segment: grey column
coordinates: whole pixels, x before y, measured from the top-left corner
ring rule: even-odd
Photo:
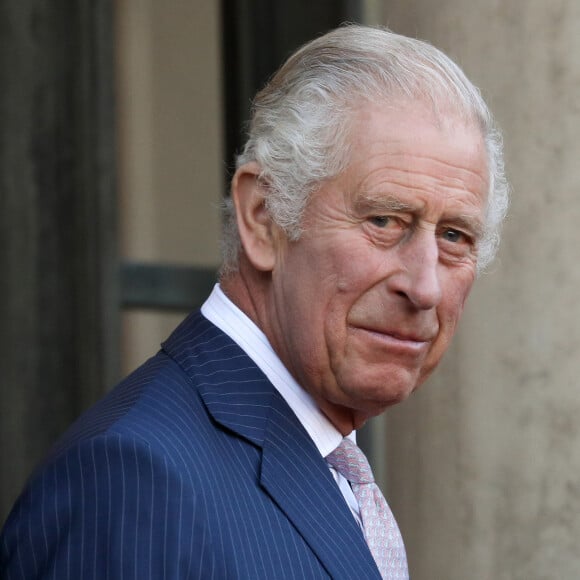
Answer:
[[[388,414],[389,490],[408,545],[413,580],[513,580],[570,579],[580,577],[580,220],[580,4],[573,0],[502,1],[420,0],[385,4],[385,20],[393,29],[428,39],[452,55],[483,90],[504,129],[508,172],[515,193],[498,263],[478,282],[453,348],[440,372],[409,401]]]
[[[118,312],[114,178],[112,63],[112,5],[111,1],[75,0],[48,2],[44,0],[0,0],[0,500],[1,521],[34,464],[66,426],[116,378]]]

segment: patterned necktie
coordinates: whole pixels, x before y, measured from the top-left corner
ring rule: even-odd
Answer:
[[[359,505],[366,541],[384,580],[409,580],[406,555],[402,537],[394,517],[374,479],[368,460],[360,448],[349,439],[344,438],[339,446],[326,457],[327,462],[349,481]]]

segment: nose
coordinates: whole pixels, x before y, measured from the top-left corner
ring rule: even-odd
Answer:
[[[422,310],[428,310],[437,306],[441,300],[442,296],[441,284],[439,277],[439,251],[435,234],[431,231],[423,230],[417,232],[399,248],[401,267],[398,274],[390,280],[393,285],[392,290],[404,297],[416,308]]]

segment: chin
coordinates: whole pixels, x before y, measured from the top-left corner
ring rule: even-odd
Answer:
[[[403,388],[394,391],[390,390],[388,394],[382,398],[383,411],[387,408],[401,403],[407,400],[414,391],[415,387],[410,388]]]
[[[371,387],[362,385],[357,389],[351,391],[352,400],[359,404],[352,405],[369,418],[379,415],[388,408],[405,401],[414,391],[417,386],[416,381],[411,382],[389,383],[388,386],[384,384]]]
[[[390,406],[407,399],[413,391],[417,388],[421,374],[417,369],[397,368],[393,369],[391,368],[370,374],[366,377],[362,377],[357,381],[353,381],[353,384],[359,383],[359,387],[355,391],[367,396],[365,398],[379,402],[383,402],[385,406]]]
[[[403,395],[391,398],[387,401],[384,400],[380,401],[365,401],[364,408],[352,410],[353,420],[353,429],[360,429],[368,420],[381,415],[389,408],[394,406],[406,400],[410,393],[408,393]]]
[[[390,384],[386,387],[383,380],[382,384],[355,381],[351,379],[346,384],[345,389],[338,385],[338,391],[334,391],[334,395],[318,399],[318,403],[322,411],[341,433],[345,436],[354,429],[358,429],[364,425],[368,419],[380,415],[388,408],[406,400],[414,390],[415,386],[408,383]]]

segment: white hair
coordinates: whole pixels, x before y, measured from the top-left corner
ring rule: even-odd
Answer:
[[[237,161],[238,167],[254,160],[260,167],[260,178],[267,192],[265,203],[274,221],[283,229],[291,241],[300,238],[302,216],[310,195],[325,181],[334,178],[347,168],[350,153],[349,142],[352,113],[366,102],[395,103],[402,100],[430,102],[435,111],[449,109],[479,127],[486,147],[489,175],[489,186],[485,229],[478,251],[478,267],[480,271],[493,260],[499,244],[500,227],[507,211],[509,190],[504,172],[502,139],[491,114],[479,91],[452,60],[428,43],[396,34],[384,28],[347,24],[305,45],[294,53],[255,97],[247,142]],[[224,227],[222,239],[222,275],[235,271],[238,266],[240,243],[235,214],[231,198],[224,200]]]

